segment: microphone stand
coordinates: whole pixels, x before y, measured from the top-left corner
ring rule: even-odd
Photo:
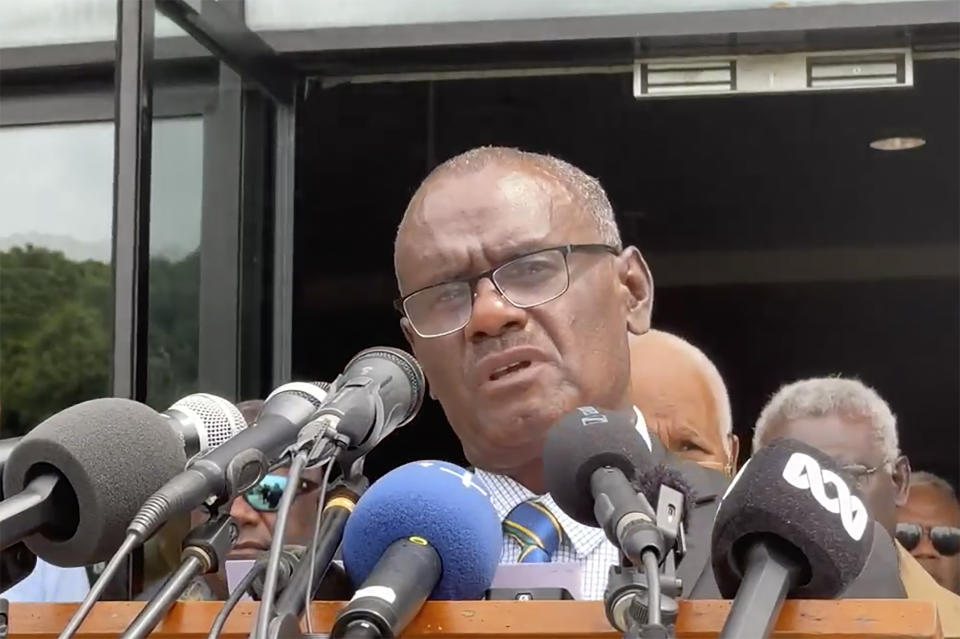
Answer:
[[[769,637],[791,585],[797,579],[799,570],[786,556],[776,544],[760,541],[748,551],[747,569],[720,634],[719,639],[734,639],[747,636],[760,637]],[[771,614],[757,614],[758,610],[771,611]]]
[[[677,599],[682,591],[682,582],[675,574],[676,563],[685,554],[686,546],[682,525],[684,495],[667,485],[661,485],[655,522],[636,520],[627,524],[636,527],[627,547],[621,549],[622,565],[611,566],[604,598],[606,615],[612,626],[622,631],[624,639],[671,639],[674,635],[674,626],[678,611]],[[659,559],[662,555],[664,559],[662,570]]]
[[[201,574],[216,572],[225,559],[238,535],[237,526],[232,517],[225,512],[212,517],[206,522],[192,531],[183,542],[182,559],[180,567],[168,578],[163,587],[148,603],[126,629],[121,639],[145,639],[152,631],[194,578]]]
[[[69,490],[59,474],[43,474],[33,479],[18,493],[0,501],[0,550],[6,549],[46,525],[57,520],[58,485]]]

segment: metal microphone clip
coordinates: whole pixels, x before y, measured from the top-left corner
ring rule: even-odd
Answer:
[[[604,598],[606,616],[611,624],[623,633],[624,639],[668,639],[674,636],[674,627],[678,612],[677,599],[682,592],[682,582],[676,575],[676,565],[686,552],[686,540],[682,524],[684,497],[682,492],[661,484],[657,506],[656,521],[635,521],[632,525],[642,526],[646,534],[641,537],[648,540],[642,549],[621,549],[622,565],[611,566]],[[641,560],[636,566],[628,557],[635,558],[639,553]]]

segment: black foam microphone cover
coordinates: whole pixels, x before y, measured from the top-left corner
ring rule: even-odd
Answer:
[[[781,439],[754,453],[731,483],[717,511],[712,538],[712,562],[716,580],[722,595],[728,599],[736,594],[746,569],[746,558],[752,542],[762,538],[771,543],[801,565],[800,575],[787,595],[794,598],[834,598],[846,589],[863,569],[872,545],[874,526],[861,496],[833,459],[815,448],[791,439]]]
[[[578,408],[563,416],[549,431],[543,453],[545,485],[558,506],[573,519],[584,525],[598,527],[594,510],[594,499],[591,489],[591,477],[594,471],[605,466],[619,469],[631,481],[654,466],[649,448],[636,429],[636,415],[634,411],[608,411],[586,406]]]
[[[680,471],[661,464],[654,467],[639,475],[633,483],[635,488],[646,497],[650,505],[656,510],[661,487],[668,486],[680,492],[684,497],[684,513],[690,513],[697,498],[696,492]]]
[[[81,566],[108,560],[125,538],[127,525],[144,501],[167,480],[182,470],[186,461],[182,440],[161,415],[144,404],[122,398],[105,398],[83,402],[55,414],[31,430],[10,454],[3,472],[4,495],[17,494],[33,479],[47,473],[59,473],[66,481],[65,488],[57,497],[58,520],[24,540],[28,548],[42,559],[59,566]]]

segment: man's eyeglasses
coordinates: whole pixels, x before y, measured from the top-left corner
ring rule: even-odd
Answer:
[[[267,474],[255,485],[246,491],[243,495],[244,500],[254,509],[261,512],[276,512],[280,501],[288,482],[288,476],[276,474]],[[320,487],[317,483],[306,480],[301,480],[297,495],[299,496],[313,491]]]
[[[897,539],[906,550],[911,551],[916,548],[924,535],[928,536],[934,549],[942,556],[952,556],[960,552],[960,528],[948,526],[925,526],[917,523],[907,522],[897,523],[895,535]]]
[[[482,279],[489,279],[502,297],[515,307],[530,308],[552,301],[565,293],[569,286],[569,269],[567,259],[572,252],[586,252],[619,254],[618,249],[604,244],[577,244],[542,249],[517,257],[495,268],[470,278],[436,284],[413,292],[395,301],[394,305],[409,321],[414,331],[423,338],[439,337],[459,331],[468,323],[472,312],[475,285]]]
[[[851,464],[842,466],[842,470],[851,477],[852,477],[857,484],[862,486],[866,481],[878,471],[891,465],[894,462],[888,461],[884,461],[877,465],[872,467],[861,464]]]

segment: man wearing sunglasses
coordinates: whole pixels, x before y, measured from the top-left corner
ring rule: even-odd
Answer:
[[[956,593],[960,593],[960,505],[953,487],[943,479],[927,472],[915,472],[911,475],[910,492],[906,503],[898,509],[897,539],[942,586]]]
[[[523,528],[530,529],[532,519],[544,525],[536,531],[551,543],[532,535],[537,552],[506,536],[502,563],[573,562],[581,569],[584,598],[602,598],[609,567],[619,556],[600,530],[579,525],[559,509],[544,489],[542,453],[547,432],[563,414],[584,405],[630,410],[630,355],[626,336],[648,331],[653,297],[653,280],[638,248],[622,246],[612,207],[599,183],[574,166],[553,157],[506,148],[486,147],[465,152],[437,167],[416,190],[399,226],[394,255],[400,298],[401,327],[428,380],[431,398],[438,399],[471,464],[491,490],[494,509],[517,530],[511,514],[525,509]],[[637,431],[659,462],[675,462],[701,498],[688,519],[691,549],[679,568],[689,593],[701,582],[717,591],[706,561],[712,516],[726,483],[721,474],[669,456],[661,443],[651,436],[641,413],[635,410]]]
[[[255,559],[270,548],[280,499],[288,483],[286,469],[279,469],[264,477],[261,481],[235,500],[231,506],[230,513],[237,523],[239,534],[229,559]],[[308,546],[313,533],[314,522],[317,511],[317,495],[322,477],[322,469],[309,469],[304,471],[295,499],[292,503],[284,539],[285,544]]]
[[[756,425],[753,441],[754,452],[779,438],[792,438],[821,450],[839,462],[861,492],[871,515],[895,538],[898,508],[906,504],[910,481],[910,469],[908,459],[900,454],[896,419],[888,405],[875,390],[854,379],[832,377],[802,380],[781,387],[762,410]],[[936,603],[945,637],[960,638],[960,597],[937,584],[897,541],[900,581],[908,598]]]

